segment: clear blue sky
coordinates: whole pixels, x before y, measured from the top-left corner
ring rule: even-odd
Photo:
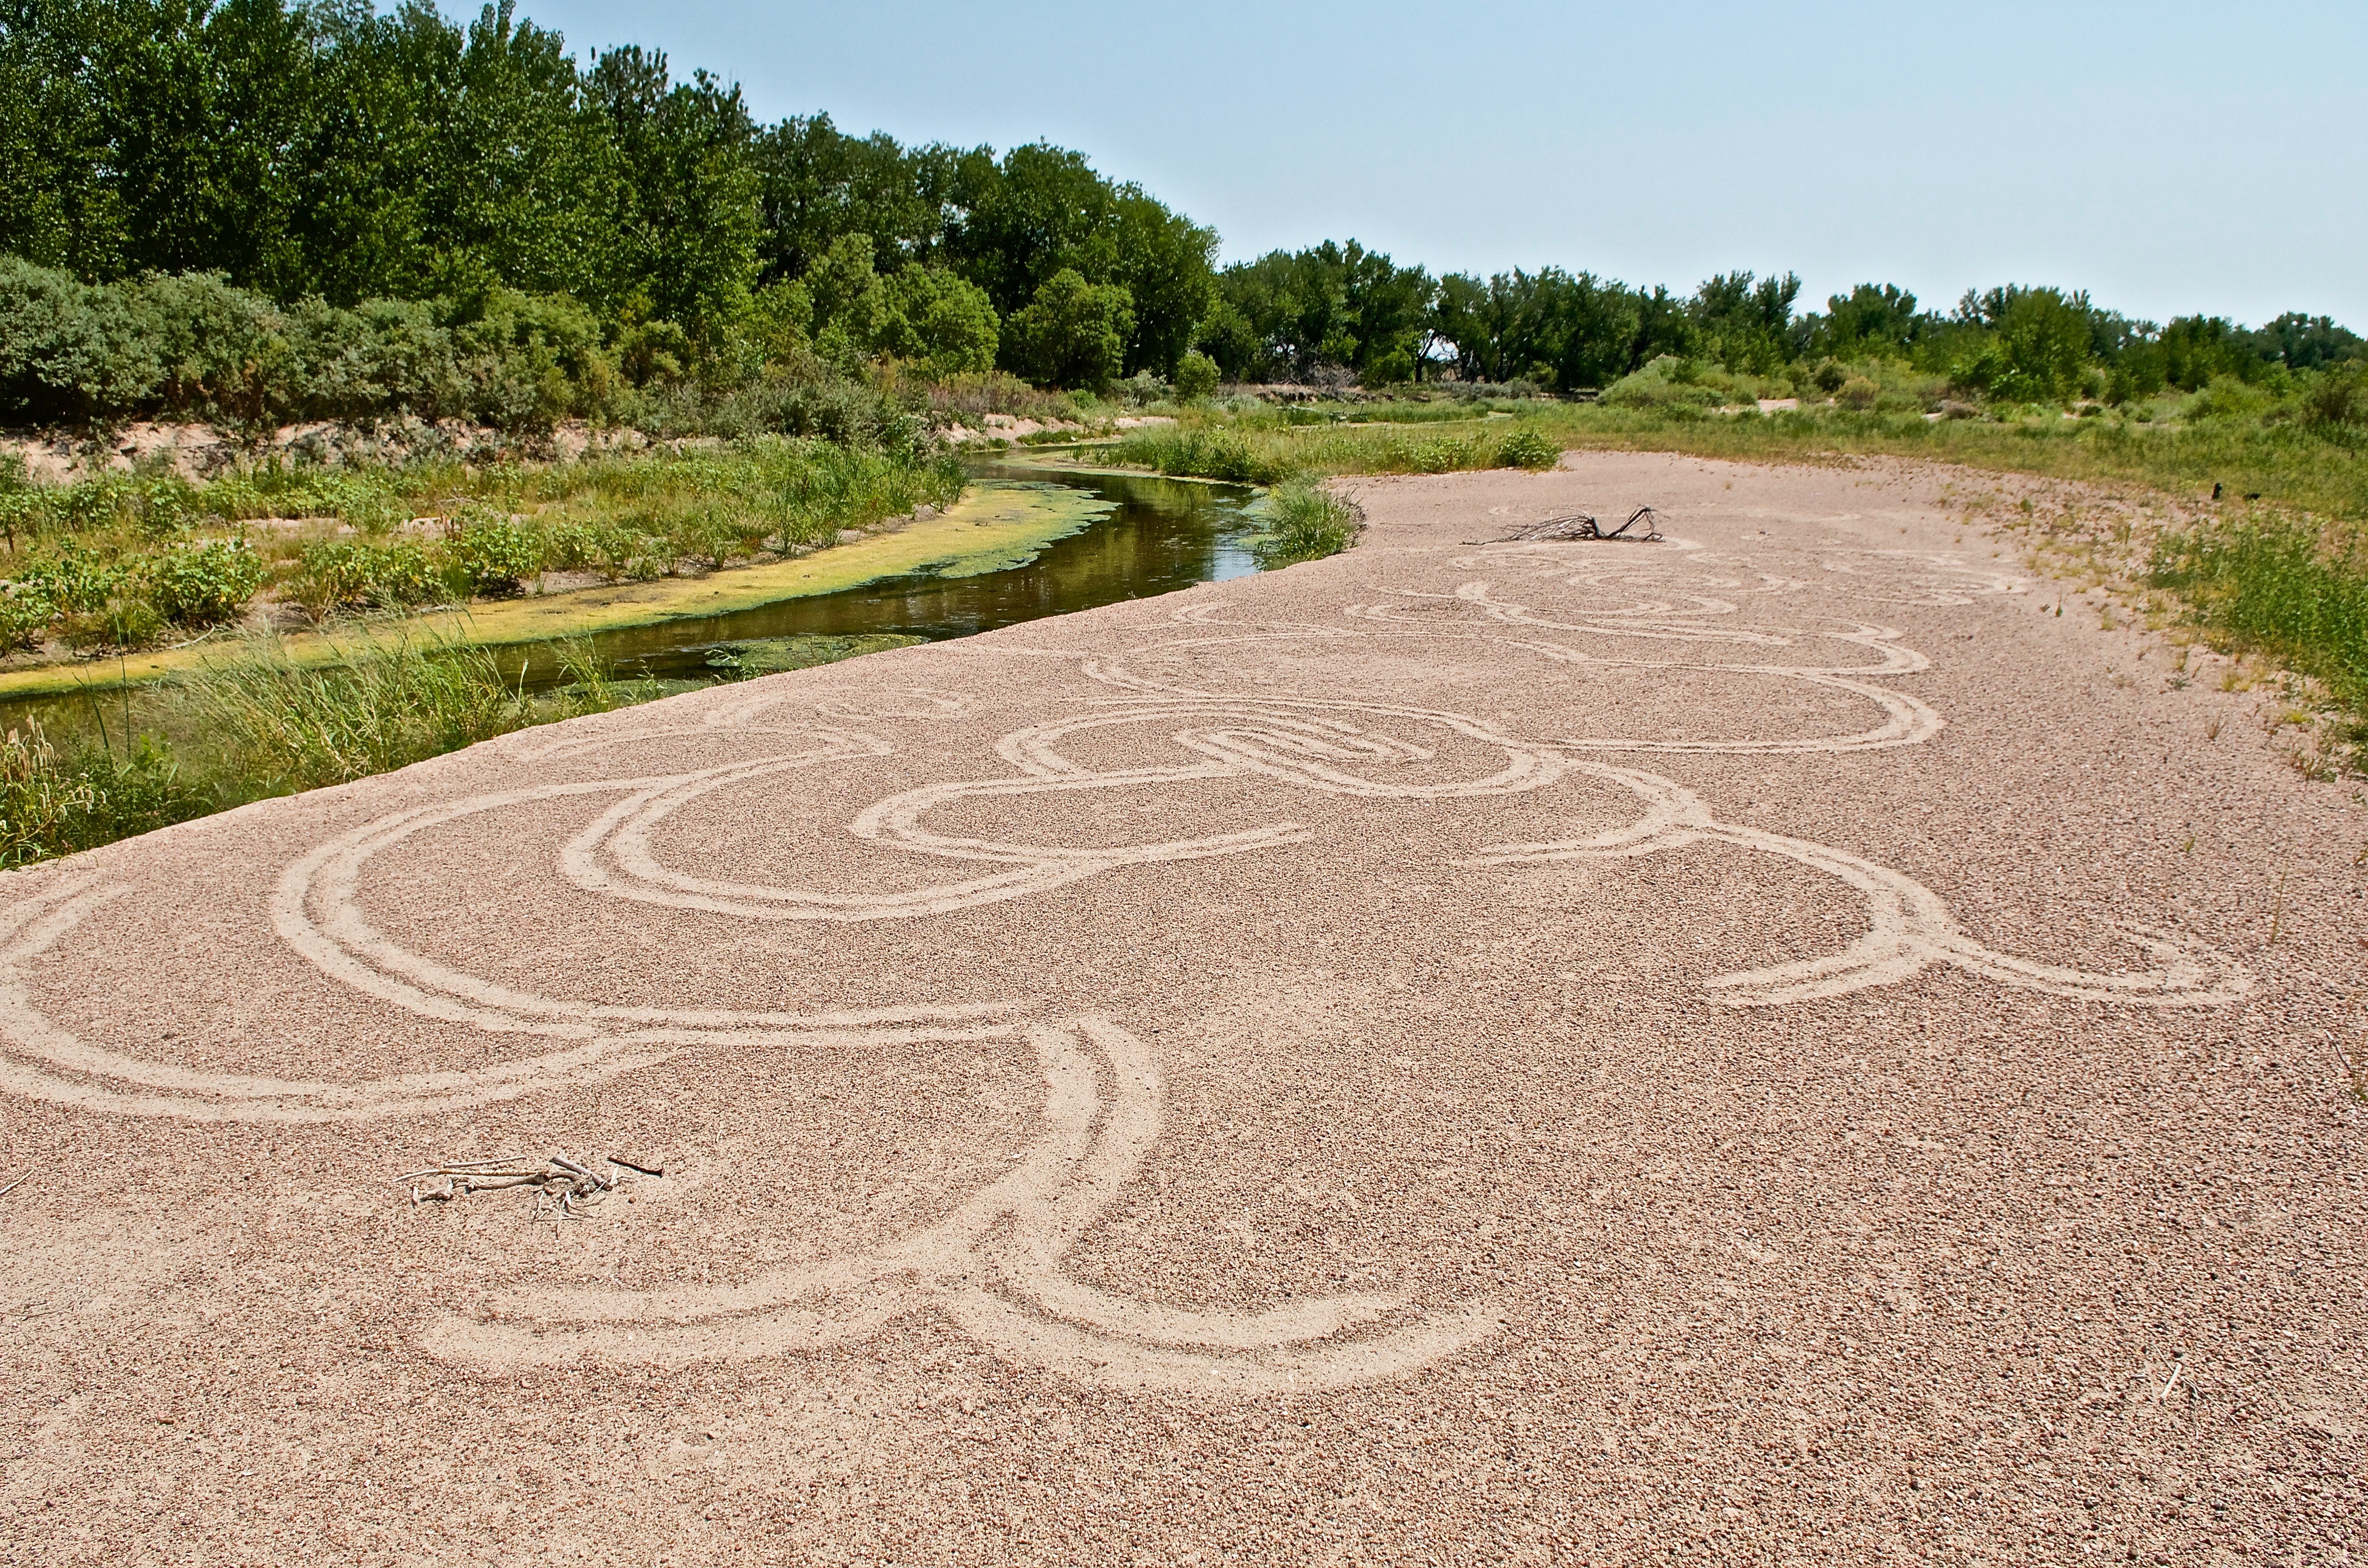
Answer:
[[[1806,305],[1860,280],[1896,281],[1940,306],[1970,287],[2013,281],[2089,288],[2100,303],[2144,317],[2222,312],[2254,324],[2287,308],[2325,312],[2368,332],[2368,4],[2253,0],[2248,4],[1728,4],[1218,3],[761,5],[750,0],[520,0],[520,11],[582,48],[630,41],[665,49],[679,76],[699,65],[741,84],[760,119],[825,109],[843,130],[1001,148],[1042,137],[1075,149],[1221,232],[1225,259],[1349,236],[1438,271],[1560,266],[1685,290],[1716,269],[1798,270]]]

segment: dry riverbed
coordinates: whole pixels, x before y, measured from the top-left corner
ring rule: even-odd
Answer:
[[[1356,551],[1302,567],[742,684],[515,735],[358,784],[248,807],[6,878],[0,954],[0,1558],[905,1562],[1795,1561],[2351,1561],[2367,1550],[2368,815],[2353,786],[2304,778],[2243,691],[2177,677],[2147,632],[2069,614],[1930,472],[1587,455],[1559,471],[1358,481],[1372,526]],[[1659,507],[1662,543],[1497,543],[1527,522]],[[471,1191],[473,1158],[536,1177]]]

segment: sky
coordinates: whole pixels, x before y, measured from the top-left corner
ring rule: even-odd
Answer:
[[[2368,332],[2368,97],[2356,80],[2368,51],[2368,6],[2360,0],[2055,5],[1571,4],[1200,0],[1199,4],[758,4],[752,0],[519,0],[519,11],[582,49],[632,41],[666,50],[678,77],[700,66],[740,85],[760,120],[826,110],[842,131],[1001,148],[1046,138],[1218,230],[1225,261],[1349,236],[1438,273],[1557,266],[1686,291],[1714,271],[1799,272],[1804,309],[1860,281],[1896,282],[1943,308],[1967,289],[2013,282],[2088,289],[2098,304],[2151,320],[2206,312],[2256,324],[2288,309],[2325,313]]]

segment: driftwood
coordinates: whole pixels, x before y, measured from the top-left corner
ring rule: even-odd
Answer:
[[[1649,506],[1638,506],[1620,526],[1605,530],[1594,516],[1581,512],[1552,517],[1536,523],[1525,525],[1502,537],[1501,542],[1541,540],[1622,540],[1628,542],[1656,542],[1662,540],[1656,510]],[[1641,523],[1642,532],[1630,533]]]
[[[409,1185],[412,1204],[449,1201],[478,1192],[531,1187],[537,1193],[537,1213],[548,1200],[562,1219],[580,1218],[578,1211],[600,1202],[631,1175],[660,1178],[664,1169],[612,1154],[594,1157],[583,1164],[563,1153],[554,1153],[543,1161],[534,1161],[523,1155],[481,1160],[452,1161],[407,1174],[396,1179]],[[441,1180],[443,1186],[424,1187],[419,1184]]]

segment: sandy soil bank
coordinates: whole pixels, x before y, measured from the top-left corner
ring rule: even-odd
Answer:
[[[2368,1120],[2342,1060],[2363,1041],[2368,811],[2283,765],[2244,694],[2177,682],[2139,636],[2066,615],[1913,469],[1753,469],[1656,456],[1587,456],[1561,471],[1362,482],[1368,541],[1336,560],[530,731],[359,785],[250,807],[6,879],[0,937],[0,1149],[27,1180],[0,1202],[0,1559],[728,1562],[1938,1561],[2351,1561],[2368,1529]],[[620,1176],[615,1194],[572,1220],[517,1188],[414,1204],[403,1175],[456,1158],[558,1152]],[[1523,520],[1660,506],[1663,544],[1490,544]]]

